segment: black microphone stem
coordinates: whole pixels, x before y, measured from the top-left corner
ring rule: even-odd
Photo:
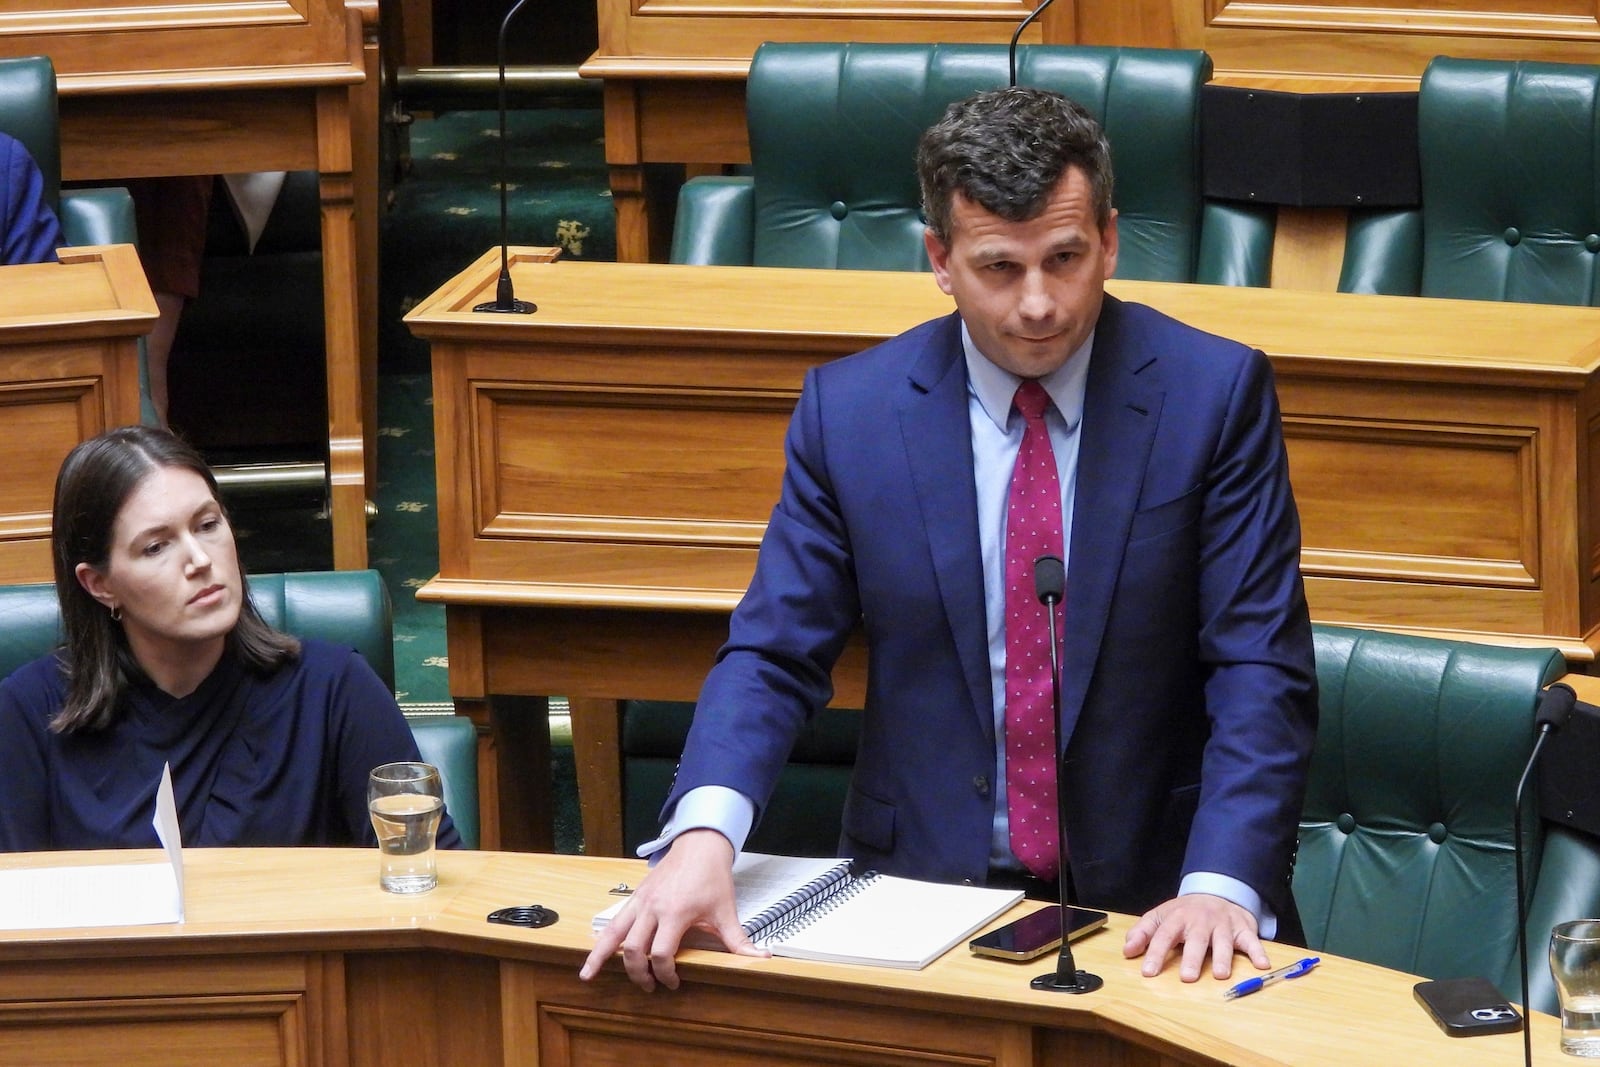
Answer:
[[[1065,813],[1060,736],[1061,704],[1059,639],[1055,611],[1064,598],[1065,577],[1063,560],[1047,554],[1035,560],[1035,587],[1037,597],[1046,608],[1048,619],[1051,674],[1052,713],[1052,740],[1056,777],[1058,837],[1058,884],[1064,887],[1066,858]],[[1070,911],[1065,892],[1060,892],[1061,941],[1056,970],[1033,979],[1030,985],[1035,989],[1075,994],[1089,993],[1103,987],[1103,978],[1077,968],[1070,944]]]
[[[1020,21],[1011,39],[1008,55],[1009,63],[1009,76],[1008,87],[1015,87],[1017,83],[1017,50],[1019,41],[1023,31],[1049,7],[1053,0],[1044,0]]]
[[[498,37],[498,110],[499,132],[498,162],[500,193],[500,234],[501,268],[497,283],[496,300],[475,305],[473,311],[480,312],[530,314],[537,310],[533,303],[516,299],[509,269],[508,232],[507,165],[507,39],[509,27],[514,17],[528,0],[516,0],[502,20]]]
[[[1536,714],[1535,724],[1538,731],[1536,740],[1516,789],[1513,813],[1516,907],[1519,971],[1523,1012],[1523,1044],[1525,1065],[1532,1067],[1529,963],[1527,937],[1527,901],[1524,868],[1525,858],[1522,825],[1522,815],[1524,795],[1544,745],[1549,736],[1563,727],[1572,714],[1576,704],[1576,693],[1570,686],[1558,682],[1549,686],[1541,697]]]

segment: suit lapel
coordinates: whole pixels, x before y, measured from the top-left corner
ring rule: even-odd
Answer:
[[[1062,673],[1062,746],[1067,745],[1080,714],[1105,633],[1111,601],[1125,553],[1132,518],[1140,496],[1164,397],[1153,354],[1132,350],[1132,341],[1123,334],[1124,315],[1120,302],[1107,295],[1097,328],[1086,393],[1069,560]]]
[[[993,735],[992,695],[990,689],[982,567],[968,410],[968,392],[958,316],[952,315],[930,337],[930,343],[908,375],[908,386],[897,410],[915,495],[934,568],[934,575],[973,704],[986,734]]]

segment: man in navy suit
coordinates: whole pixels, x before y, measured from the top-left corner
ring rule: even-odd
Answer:
[[[1268,968],[1261,938],[1302,936],[1290,889],[1291,866],[1316,716],[1315,662],[1299,564],[1300,538],[1270,367],[1261,353],[1104,294],[1119,248],[1108,148],[1097,122],[1071,101],[1041,90],[1008,88],[954,104],[918,148],[930,264],[958,312],[809,374],[788,433],[786,474],[751,584],[703,690],[659,839],[640,850],[658,861],[579,972],[590,979],[620,946],[628,975],[644,988],[678,985],[674,957],[686,933],[710,934],[737,953],[761,954],[738,929],[729,869],[806,719],[829,700],[831,667],[855,627],[864,628],[870,659],[861,743],[845,809],[841,853],[883,872],[952,882],[1036,884],[1011,836],[1007,802],[1005,545],[1009,488],[1025,434],[1019,385],[1036,381],[1050,398],[1043,419],[1059,484],[1065,581],[1059,764],[1067,850],[1043,880],[1081,904],[1141,915],[1123,946],[1153,976],[1177,950],[1183,980],[1198,980],[1208,953],[1216,979],[1229,978],[1235,951]]]

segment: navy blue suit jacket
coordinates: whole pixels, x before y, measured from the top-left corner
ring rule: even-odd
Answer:
[[[1136,914],[1174,895],[1183,873],[1210,870],[1250,884],[1280,919],[1280,937],[1299,933],[1288,884],[1317,710],[1312,642],[1299,567],[1300,540],[1270,366],[1261,353],[1107,296],[1097,327],[1086,395],[1066,592],[1061,736],[1070,869],[1079,902]],[[689,787],[728,785],[764,805],[803,721],[831,698],[830,670],[853,629],[863,626],[869,647],[868,692],[860,747],[845,811],[841,853],[885,872],[943,881],[984,880],[994,815],[995,744],[966,377],[958,317],[952,315],[809,373],[788,433],[784,485],[762,545],[756,573],[703,690],[668,810]]]

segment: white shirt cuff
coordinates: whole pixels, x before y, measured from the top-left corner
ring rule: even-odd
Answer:
[[[722,834],[733,844],[736,855],[741,852],[752,826],[755,813],[755,804],[740,792],[725,786],[709,785],[692,788],[678,801],[661,832],[656,838],[639,846],[636,855],[650,859],[652,865],[663,855],[677,836],[691,829],[712,829]]]
[[[1268,940],[1274,938],[1277,928],[1277,917],[1271,910],[1265,907],[1258,893],[1246,884],[1232,877],[1210,872],[1191,872],[1182,879],[1179,889],[1179,895],[1202,893],[1222,897],[1252,913],[1257,919],[1259,937]]]

